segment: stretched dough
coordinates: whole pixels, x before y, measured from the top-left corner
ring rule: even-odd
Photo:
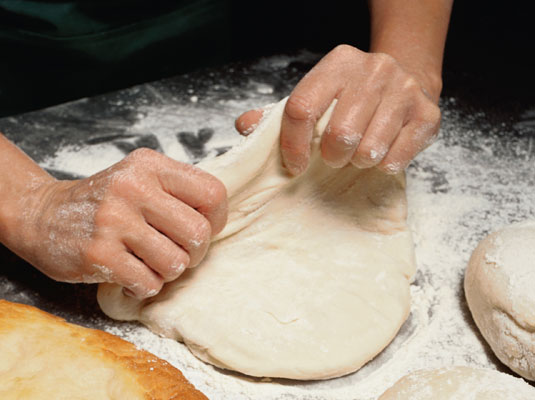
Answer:
[[[535,381],[535,221],[528,221],[511,225],[491,234],[481,241],[471,256],[465,276],[464,286],[468,304],[477,326],[499,359],[517,373],[527,379]]]
[[[416,400],[420,399],[445,400],[531,400],[535,398],[535,389],[521,379],[493,370],[488,370],[461,366],[432,370],[422,370],[414,372],[402,378],[383,394],[378,400],[404,400],[411,399]]]
[[[251,375],[300,379],[326,379],[355,371],[381,351],[393,338],[407,317],[410,309],[409,282],[415,271],[412,236],[406,225],[405,175],[386,175],[374,169],[361,170],[351,166],[333,170],[323,163],[319,150],[319,140],[333,107],[324,115],[315,128],[311,163],[306,173],[298,178],[291,178],[282,166],[279,147],[279,133],[285,99],[272,108],[256,130],[240,145],[218,158],[197,165],[218,177],[227,187],[230,203],[229,221],[223,232],[216,237],[205,260],[198,268],[189,270],[178,280],[167,284],[158,296],[141,302],[122,295],[121,288],[111,284],[100,284],[98,299],[103,311],[113,318],[140,321],[161,335],[183,341],[197,357],[214,365]]]

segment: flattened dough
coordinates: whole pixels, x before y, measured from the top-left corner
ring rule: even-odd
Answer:
[[[381,396],[378,400],[499,400],[531,400],[535,398],[535,389],[521,379],[493,370],[488,370],[461,366],[432,370],[422,370],[414,372],[404,377],[397,382]]]
[[[334,104],[315,127],[311,163],[307,172],[298,178],[291,178],[282,166],[279,145],[279,131],[285,100],[274,106],[253,134],[226,154],[197,165],[219,178],[226,185],[230,201],[229,221],[223,232],[216,237],[205,260],[197,268],[189,270],[178,280],[167,284],[159,295],[142,302],[123,296],[120,287],[110,284],[101,284],[98,295],[99,303],[106,314],[115,319],[140,321],[161,335],[183,341],[196,356],[219,367],[239,371],[248,375],[300,379],[324,379],[343,375],[355,371],[381,351],[393,338],[407,317],[410,309],[409,283],[415,271],[412,236],[406,225],[405,175],[386,175],[374,169],[362,170],[349,166],[342,169],[332,169],[324,164],[319,153],[319,140]]]
[[[481,241],[471,256],[465,276],[465,291],[468,304],[477,326],[494,352],[501,361],[526,379],[535,380],[535,221],[527,221],[511,225],[491,234]]]

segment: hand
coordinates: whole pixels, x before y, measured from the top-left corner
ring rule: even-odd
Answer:
[[[205,255],[212,235],[221,231],[227,220],[227,201],[225,186],[214,177],[193,166],[175,161],[149,149],[139,149],[115,165],[91,177],[75,181],[51,181],[40,186],[26,205],[27,212],[23,219],[19,242],[25,242],[25,247],[17,252],[53,279],[70,282],[114,282],[124,287],[127,294],[140,298],[144,298],[158,294],[164,283],[175,279],[188,267],[195,267]]]
[[[340,45],[329,53],[300,81],[291,94],[286,105],[282,121],[280,143],[284,165],[295,176],[306,170],[310,156],[310,144],[314,125],[335,98],[339,99],[321,140],[321,154],[326,163],[334,168],[340,168],[350,163],[359,168],[377,167],[388,173],[394,174],[403,170],[416,155],[430,144],[438,132],[440,121],[440,111],[437,105],[440,88],[437,93],[437,85],[427,84],[427,76],[408,71],[391,56],[379,53],[367,53],[347,45]],[[236,122],[236,128],[242,133],[250,132],[261,115],[260,111],[254,110],[241,115]]]

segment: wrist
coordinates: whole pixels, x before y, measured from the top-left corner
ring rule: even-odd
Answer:
[[[442,64],[444,53],[444,49],[453,0],[438,0],[434,1],[412,0],[409,6],[405,0],[382,0],[378,1],[370,0],[371,33],[370,52],[380,52],[388,54],[395,58],[405,70],[417,78],[429,98],[438,103],[442,86]]]
[[[2,191],[4,197],[0,205],[0,241],[4,244],[11,250],[23,258],[29,261],[33,258],[31,255],[31,247],[39,242],[38,235],[35,234],[38,229],[38,218],[41,212],[42,205],[56,180],[46,173],[43,176],[35,177],[16,188],[8,188]]]
[[[405,68],[420,82],[422,89],[427,96],[436,103],[438,103],[442,89],[443,83],[442,79],[441,72],[432,71],[410,70],[409,68]]]
[[[442,70],[440,65],[436,65],[432,62],[403,56],[394,51],[382,51],[378,50],[375,52],[388,54],[395,59],[402,69],[414,77],[420,85],[425,94],[434,102],[438,103],[442,89],[443,82],[442,79]]]

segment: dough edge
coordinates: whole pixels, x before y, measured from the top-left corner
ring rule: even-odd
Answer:
[[[526,221],[510,225],[493,232],[480,241],[469,260],[465,275],[464,288],[468,305],[475,322],[482,335],[498,358],[511,369],[526,379],[535,381],[535,324],[532,316],[515,311],[515,296],[514,287],[510,287],[508,278],[501,265],[497,264],[491,255],[504,246],[519,246],[512,241],[512,236],[518,235],[519,230],[527,229],[532,230],[535,238],[535,221]]]

